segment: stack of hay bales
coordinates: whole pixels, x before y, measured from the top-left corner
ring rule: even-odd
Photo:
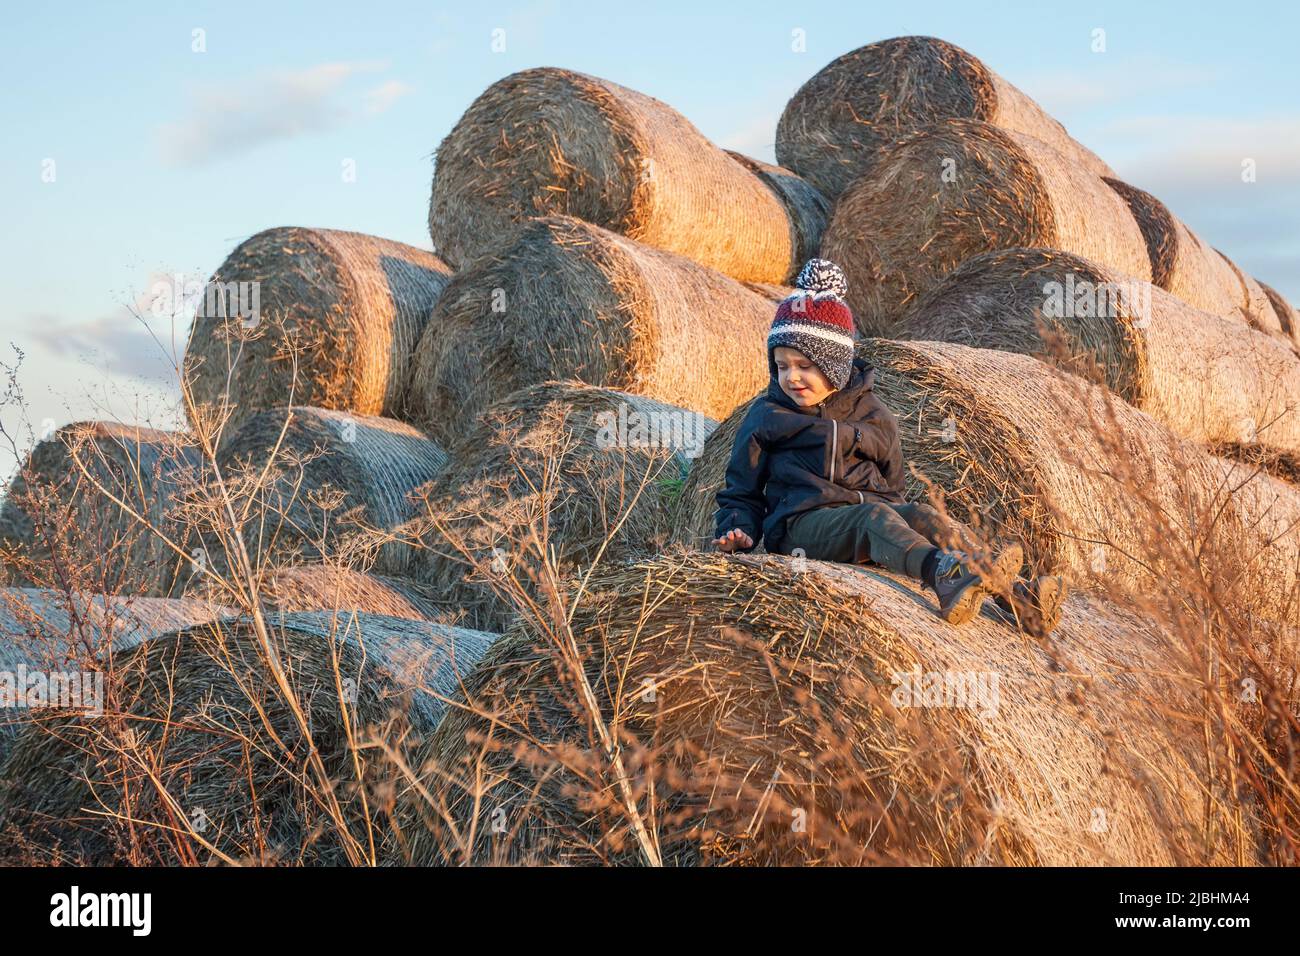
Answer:
[[[8,692],[21,693],[28,689],[18,676],[22,670],[48,672],[85,672],[111,666],[112,654],[123,652],[160,633],[207,622],[228,613],[228,609],[204,601],[138,597],[119,597],[31,588],[0,588],[0,671],[14,681]],[[10,707],[8,700],[0,702],[0,763],[23,725],[41,712]]]
[[[704,416],[640,396],[573,382],[552,382],[523,389],[490,406],[463,439],[451,448],[450,465],[421,491],[425,508],[407,535],[420,541],[412,556],[412,576],[464,610],[470,619],[491,630],[505,627],[520,599],[545,601],[545,588],[538,579],[544,554],[559,578],[633,555],[661,550],[670,534],[669,512],[692,458],[699,454],[718,423]]]
[[[448,463],[444,450],[417,429],[392,419],[317,408],[268,409],[251,415],[219,448],[216,461],[254,567],[310,564],[328,560],[350,565],[365,562],[376,572],[400,576],[406,574],[410,548],[393,533],[416,513],[409,493],[438,473]],[[216,483],[209,482],[191,504],[192,550],[196,555],[194,572],[222,579],[227,587],[236,586],[230,577],[238,566],[229,514]]]
[[[776,133],[776,160],[811,183],[830,199],[835,201],[857,177],[873,172],[884,147],[917,128],[954,119],[978,120],[1043,142],[1064,156],[1069,164],[1096,176],[1115,175],[1103,161],[1076,141],[1034,101],[966,51],[937,38],[909,36],[869,44],[837,58],[808,80],[792,97],[781,116]]]
[[[175,510],[178,500],[192,488],[200,474],[200,456],[188,435],[107,422],[79,422],[61,428],[52,436],[38,442],[11,484],[0,507],[0,582],[18,586],[46,586],[159,596],[168,594],[182,560],[164,538],[179,542]]]
[[[457,274],[438,303],[410,364],[404,416],[449,446],[481,410],[512,391],[550,380],[576,379],[594,385],[630,392],[720,419],[766,383],[765,343],[774,308],[769,296],[686,259],[573,218],[549,217],[526,222],[492,253]]]
[[[957,630],[942,624],[911,581],[869,570],[776,557],[672,554],[597,574],[567,628],[554,630],[520,619],[493,649],[467,686],[468,706],[448,715],[433,738],[425,773],[442,782],[441,826],[414,839],[420,856],[440,855],[450,863],[664,863],[668,864],[1185,865],[1257,862],[1262,850],[1252,819],[1241,817],[1223,773],[1206,777],[1204,741],[1184,728],[1203,720],[1196,693],[1181,681],[1174,641],[1162,626],[1089,595],[1068,600],[1050,652],[986,617]],[[596,727],[618,734],[617,764]]]
[[[362,234],[335,230],[282,227],[260,232],[238,246],[212,276],[192,327],[184,365],[185,379],[200,417],[207,426],[228,412],[228,431],[257,411],[293,403],[370,415],[391,414],[405,381],[407,361],[437,299],[452,275],[449,267],[435,255],[407,245]],[[250,292],[256,291],[257,314],[252,314]]]
[[[1212,457],[1106,391],[1027,356],[948,343],[866,340],[858,345],[858,355],[876,367],[878,395],[898,418],[904,459],[914,471],[905,493],[911,499],[924,499],[933,486],[951,514],[994,537],[1021,541],[1032,572],[1063,572],[1079,584],[1137,593],[1160,585],[1174,562],[1212,555],[1225,588],[1240,594],[1251,581],[1259,615],[1283,618],[1294,613],[1296,580],[1300,570],[1300,491],[1263,474]],[[688,478],[675,515],[674,541],[693,541],[713,532],[715,502],[735,435],[746,409],[742,406],[714,432]]]
[[[504,77],[478,97],[438,147],[429,210],[429,227],[435,250],[461,269],[496,245],[511,226],[534,216],[571,215],[653,247],[674,252],[741,280],[782,283],[794,277],[808,248],[816,249],[825,204],[808,198],[812,187],[789,188],[796,176],[779,170],[779,181],[715,147],[683,116],[663,102],[606,80],[563,69],[535,68]]]
[[[19,829],[27,842],[64,861],[96,865],[122,862],[132,820],[136,863],[272,862],[317,864],[419,862],[402,849],[401,832],[419,819],[419,799],[399,777],[385,749],[368,746],[376,739],[411,743],[432,733],[454,694],[497,635],[378,615],[318,612],[283,615],[269,622],[264,637],[250,618],[230,618],[161,635],[118,657],[116,682],[121,711],[110,723],[58,718],[49,726],[33,725],[17,740],[0,770],[0,830]]]
[[[880,151],[869,173],[856,180],[838,199],[822,242],[822,255],[842,265],[849,281],[848,301],[864,335],[889,335],[908,305],[968,258],[998,248],[1047,247],[1074,253],[1147,282],[1151,277],[1146,243],[1125,202],[1096,175],[1072,163],[1049,146],[1029,136],[972,120],[956,120],[922,129]]]
[[[1033,355],[1084,375],[1098,367],[1105,385],[1120,398],[1151,415],[1182,437],[1210,445],[1257,444],[1271,451],[1300,455],[1300,361],[1290,346],[1279,339],[1242,326],[1238,321],[1187,306],[1182,299],[1071,254],[1053,250],[1013,249],[974,256],[915,301],[894,332],[899,339],[948,342]]]

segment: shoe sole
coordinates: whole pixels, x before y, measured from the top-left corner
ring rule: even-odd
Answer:
[[[1029,633],[1039,639],[1045,638],[1058,626],[1066,593],[1064,583],[1058,575],[1040,581],[1037,597],[1039,619]]]
[[[995,593],[1009,589],[1023,563],[1023,551],[1019,545],[1011,545],[998,555],[991,564],[988,575],[982,575],[957,596],[953,603],[941,611],[942,618],[950,624],[959,625],[969,622],[978,612],[985,598]]]

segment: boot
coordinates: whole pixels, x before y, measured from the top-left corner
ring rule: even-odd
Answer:
[[[1011,544],[995,556],[986,553],[968,555],[961,552],[946,550],[941,553],[936,566],[934,589],[939,601],[941,617],[948,623],[960,625],[969,621],[977,614],[985,597],[1009,590],[1023,563],[1023,553],[1019,544]]]
[[[1063,577],[1059,575],[1041,575],[1028,582],[1016,580],[1009,596],[1001,594],[995,596],[995,601],[1000,610],[1024,632],[1040,640],[1045,639],[1059,624],[1062,606],[1068,590]]]

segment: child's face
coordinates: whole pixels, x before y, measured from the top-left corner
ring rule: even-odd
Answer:
[[[777,368],[779,384],[783,391],[801,407],[812,407],[820,403],[835,390],[828,379],[814,363],[798,350],[788,347],[777,347],[772,354]]]

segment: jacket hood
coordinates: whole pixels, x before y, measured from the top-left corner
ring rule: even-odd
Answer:
[[[849,382],[844,387],[830,394],[820,405],[807,408],[799,405],[780,387],[778,375],[773,374],[770,379],[767,393],[767,397],[773,401],[790,409],[808,414],[816,414],[819,407],[825,406],[828,412],[841,408],[848,410],[853,408],[862,393],[874,390],[876,375],[874,367],[861,358],[854,356]]]

